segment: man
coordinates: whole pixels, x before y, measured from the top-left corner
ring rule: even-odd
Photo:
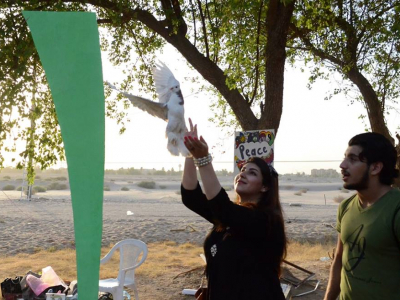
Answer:
[[[357,193],[340,204],[338,212],[337,222],[338,238],[335,256],[331,268],[328,286],[324,300],[335,300],[340,293],[340,300],[385,300],[400,299],[400,212],[400,191],[390,186],[399,173],[395,167],[397,156],[394,146],[383,136],[376,133],[364,133],[355,136],[349,141],[344,160],[340,165],[344,183],[344,188],[357,191]]]

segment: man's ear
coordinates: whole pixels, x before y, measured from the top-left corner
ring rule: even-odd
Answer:
[[[374,162],[376,163],[372,163],[370,167],[370,171],[371,175],[379,175],[380,171],[381,172],[383,168],[383,163],[381,162]]]

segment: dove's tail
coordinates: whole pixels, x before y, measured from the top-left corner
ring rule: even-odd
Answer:
[[[170,153],[175,156],[179,156],[180,151],[179,150],[179,144],[180,136],[173,132],[168,132],[166,135],[166,136],[168,140],[167,144],[167,148]]]

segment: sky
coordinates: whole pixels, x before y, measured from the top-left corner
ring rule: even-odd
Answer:
[[[274,166],[280,174],[303,172],[310,175],[312,169],[333,169],[340,171],[339,165],[347,146],[348,140],[355,135],[365,131],[365,125],[357,117],[367,113],[361,103],[350,104],[350,100],[341,95],[336,96],[330,100],[324,100],[325,96],[336,87],[335,80],[327,81],[319,80],[310,91],[307,87],[308,76],[297,68],[286,66],[282,118],[274,146],[275,161]],[[119,134],[119,127],[114,120],[106,118],[105,157],[105,169],[129,168],[162,169],[168,170],[172,168],[177,171],[183,168],[184,157],[174,157],[167,151],[165,133],[166,122],[132,106],[127,110],[130,121],[124,134]],[[185,112],[186,120],[190,117],[198,126],[199,134],[203,136],[207,142],[214,159],[214,167],[218,170],[225,169],[233,172],[234,144],[234,132],[241,128],[233,128],[226,130],[219,128],[208,119],[213,116],[209,106],[213,96],[206,93],[198,92],[198,88],[184,78],[201,75],[189,68],[184,58],[171,46],[167,45],[159,57],[171,70],[180,83],[185,102]],[[124,78],[120,67],[114,66],[107,60],[107,53],[103,52],[102,56],[103,64],[103,79],[115,83],[120,83]],[[399,113],[392,111],[387,120],[388,126],[393,134],[400,123]],[[126,91],[150,99],[151,95],[130,91]],[[62,162],[53,167],[67,167],[66,162]]]
[[[340,95],[336,96],[330,100],[324,100],[325,96],[337,86],[332,82],[319,80],[310,91],[306,86],[309,77],[298,68],[286,67],[282,118],[274,146],[275,160],[275,166],[280,174],[303,172],[310,175],[311,169],[333,169],[340,170],[339,165],[346,149],[348,140],[355,135],[365,131],[365,125],[357,118],[366,112],[361,103],[350,104],[350,100]],[[167,170],[173,167],[175,171],[183,167],[184,158],[171,156],[166,148],[166,140],[164,135],[166,123],[132,106],[129,110],[131,121],[123,135],[118,134],[118,127],[113,120],[106,120],[106,168],[132,167],[154,168],[159,169],[163,167]],[[199,134],[203,135],[208,144],[214,159],[214,168],[233,171],[234,131],[239,129],[223,130],[207,120],[213,116],[209,107],[210,103],[210,94],[191,92],[192,86],[184,77],[197,75],[196,71],[190,70],[185,61],[173,48],[167,46],[163,54],[158,59],[165,62],[180,82],[185,101],[185,113],[186,119],[190,117],[198,126]],[[111,65],[103,54],[103,76],[105,80],[115,82],[123,79],[117,67]],[[393,132],[400,122],[400,115],[393,111],[388,119],[389,129]],[[150,98],[149,95],[140,94],[140,96]]]

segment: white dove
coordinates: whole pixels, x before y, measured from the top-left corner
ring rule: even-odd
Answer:
[[[180,85],[166,65],[160,62],[153,70],[153,75],[158,96],[160,102],[156,102],[124,92],[119,90],[113,85],[108,82],[106,82],[111,88],[118,91],[130,100],[132,104],[142,110],[147,112],[152,115],[167,121],[166,134],[166,138],[168,139],[167,148],[170,153],[175,156],[190,156],[190,154],[183,142],[184,133],[188,131],[185,124],[184,111],[184,100],[181,92]]]

